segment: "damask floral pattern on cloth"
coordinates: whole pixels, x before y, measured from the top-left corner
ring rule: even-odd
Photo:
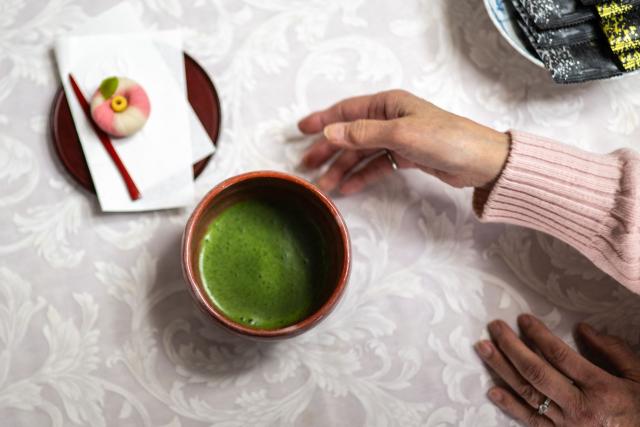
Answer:
[[[545,235],[514,227],[479,224],[471,212],[471,192],[456,190],[415,171],[402,171],[360,195],[335,199],[350,229],[354,254],[353,271],[344,300],[324,323],[298,338],[274,344],[255,343],[224,334],[198,314],[184,286],[180,268],[179,243],[190,209],[142,214],[101,214],[95,197],[75,185],[57,162],[48,135],[48,111],[58,85],[51,53],[52,39],[116,3],[72,0],[4,0],[0,2],[0,417],[6,426],[311,426],[501,426],[512,425],[483,395],[491,380],[472,350],[471,343],[487,336],[483,325],[497,317],[513,324],[518,313],[530,312],[542,318],[556,334],[572,343],[571,328],[580,319],[624,338],[639,350],[640,299],[609,279],[569,247]],[[407,89],[447,109],[500,129],[521,129],[602,153],[621,147],[640,149],[640,79],[636,77],[559,88],[540,70],[516,54],[501,38],[476,0],[447,0],[133,0],[134,7],[149,28],[184,30],[188,52],[206,68],[223,97],[223,133],[214,159],[196,183],[199,198],[223,178],[248,170],[272,169],[301,174],[296,165],[309,141],[287,141],[286,132],[303,114],[349,96],[397,87]]]

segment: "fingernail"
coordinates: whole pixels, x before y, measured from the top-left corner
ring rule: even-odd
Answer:
[[[490,356],[492,352],[492,346],[486,341],[481,341],[477,343],[476,342],[475,347],[476,351],[482,356],[480,357],[486,358]]]
[[[343,124],[332,124],[325,127],[323,132],[325,137],[329,140],[334,141],[341,141],[345,140],[345,134],[346,126]]]
[[[503,399],[503,395],[502,394],[499,390],[495,389],[490,389],[487,394],[490,400],[497,404],[501,403]]]
[[[526,315],[521,315],[518,320],[521,327],[529,327],[532,323],[532,319],[530,315],[524,314]]]
[[[502,333],[502,326],[501,321],[497,320],[490,323],[489,322],[488,329],[492,336],[497,337]]]

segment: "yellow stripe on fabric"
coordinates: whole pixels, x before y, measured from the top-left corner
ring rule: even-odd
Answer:
[[[616,0],[610,2],[598,5],[596,7],[597,12],[600,17],[601,26],[612,51],[618,58],[622,66],[625,71],[632,71],[640,69],[640,33],[638,30],[638,23],[640,15],[639,11],[633,5]]]
[[[640,35],[638,32],[638,27],[635,25],[629,25],[625,15],[616,15],[602,20],[602,28],[614,53],[617,53],[626,51],[640,47]]]
[[[633,5],[621,3],[620,2],[612,1],[613,2],[597,5],[596,8],[598,13],[601,18],[607,18],[612,16],[619,15],[623,14],[633,9]]]
[[[623,67],[626,71],[632,71],[640,69],[640,52],[637,50],[633,50],[635,51],[625,52],[618,55],[618,56]]]

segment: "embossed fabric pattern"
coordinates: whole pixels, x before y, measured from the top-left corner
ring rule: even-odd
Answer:
[[[51,103],[59,85],[51,53],[54,38],[113,5],[116,1],[44,0],[4,0],[0,2],[0,418],[2,426],[239,427],[408,427],[417,426],[498,427],[514,425],[484,397],[492,379],[471,349],[476,340],[487,337],[485,323],[499,317],[514,325],[517,314],[528,312],[542,318],[555,334],[573,345],[572,328],[580,319],[627,340],[639,352],[640,298],[613,281],[567,245],[544,234],[513,226],[478,223],[471,208],[471,190],[455,190],[417,171],[399,171],[357,196],[334,198],[350,230],[354,265],[344,298],[334,312],[316,328],[292,340],[264,345],[221,333],[196,309],[182,279],[179,247],[184,225],[197,200],[188,209],[140,214],[101,214],[96,197],[76,185],[59,163],[51,146],[48,123]],[[301,116],[350,96],[401,87],[456,113],[501,130],[519,129],[603,154],[624,147],[640,150],[640,77],[557,86],[546,71],[532,65],[502,39],[477,0],[133,0],[147,28],[184,30],[185,48],[210,74],[222,98],[222,130],[217,153],[195,184],[198,199],[224,178],[250,170],[271,169],[316,177],[296,167],[309,141],[288,141],[287,132]]]

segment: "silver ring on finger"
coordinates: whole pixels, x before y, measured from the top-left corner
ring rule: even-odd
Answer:
[[[387,149],[385,149],[385,154],[390,163],[393,170],[396,171],[400,168],[399,167],[391,151]]]
[[[551,399],[548,397],[546,397],[543,403],[541,403],[538,407],[537,412],[539,415],[543,415],[547,412],[549,408],[551,403]]]

